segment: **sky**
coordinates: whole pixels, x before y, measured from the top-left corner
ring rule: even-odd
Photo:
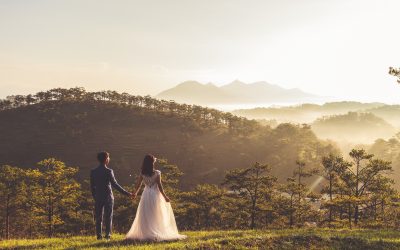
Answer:
[[[0,98],[14,94],[26,94],[57,87],[70,87],[81,86],[89,90],[114,90],[143,95],[153,95],[187,80],[194,80],[204,83],[212,82],[218,85],[224,85],[237,79],[246,82],[266,81],[287,88],[298,88],[317,95],[368,102],[375,101],[400,104],[400,88],[395,78],[387,74],[389,66],[400,66],[400,33],[398,33],[400,1],[396,0],[204,0],[145,0],[141,1],[105,0],[0,0]]]

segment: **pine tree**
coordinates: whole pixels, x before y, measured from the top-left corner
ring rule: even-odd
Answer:
[[[8,239],[10,238],[10,233],[12,230],[12,224],[11,220],[16,215],[22,204],[23,200],[22,191],[24,176],[23,170],[17,167],[13,167],[8,165],[4,165],[0,167],[0,199],[2,200],[1,205],[1,211],[4,216],[5,238]]]
[[[252,167],[244,169],[239,169],[231,170],[226,174],[224,184],[232,191],[236,193],[240,196],[248,200],[250,204],[248,208],[250,216],[250,228],[256,228],[257,215],[260,210],[259,209],[260,202],[263,200],[263,196],[265,192],[269,192],[274,186],[276,182],[277,178],[270,174],[271,168],[267,165],[261,165],[260,163],[256,162]]]
[[[81,197],[80,188],[80,184],[73,178],[78,171],[78,169],[73,167],[67,167],[64,162],[62,162],[53,158],[49,158],[41,161],[37,164],[40,174],[38,177],[44,200],[45,214],[47,218],[47,231],[48,237],[52,237],[55,231],[55,227],[64,223],[66,219],[71,216],[71,212],[75,210],[79,203],[79,198]]]
[[[345,161],[342,156],[337,156],[330,154],[329,156],[323,157],[322,162],[323,170],[322,175],[328,182],[327,187],[324,187],[321,192],[329,195],[329,201],[324,205],[327,205],[329,209],[329,215],[328,220],[331,224],[333,220],[333,209],[335,205],[334,196],[338,191],[340,184],[338,178],[340,173],[346,170],[351,164]]]

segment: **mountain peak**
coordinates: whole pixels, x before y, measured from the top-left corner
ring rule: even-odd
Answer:
[[[204,85],[196,81],[192,80],[188,80],[186,81],[185,81],[177,85],[176,87],[189,87],[202,85]]]
[[[247,85],[247,84],[237,79],[235,80],[230,83],[224,86],[230,86],[228,85],[236,86],[240,86]]]

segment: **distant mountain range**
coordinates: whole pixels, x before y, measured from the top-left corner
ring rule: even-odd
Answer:
[[[319,96],[304,92],[301,90],[296,88],[292,89],[286,89],[282,87],[262,81],[249,84],[236,80],[228,84],[219,87],[212,83],[204,84],[194,81],[186,81],[172,88],[166,90],[158,94],[156,97],[160,99],[173,100],[180,103],[197,104],[201,105],[230,104],[249,104],[281,102],[308,102],[322,99]]]

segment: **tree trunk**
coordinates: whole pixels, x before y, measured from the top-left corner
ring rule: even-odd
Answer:
[[[252,205],[251,221],[251,229],[254,229],[255,227],[255,208],[256,202],[257,201],[253,200]]]
[[[211,227],[210,226],[209,213],[207,212],[205,212],[205,224],[207,229]]]
[[[358,224],[359,210],[358,204],[356,204],[355,207],[354,223],[356,226]]]
[[[48,236],[50,239],[53,235],[53,208],[52,199],[50,195],[49,198],[48,203],[49,201],[48,207],[49,205],[48,210]]]
[[[385,204],[384,199],[382,199],[381,204],[381,212],[382,216],[381,214],[382,218],[382,221],[385,222],[386,220],[384,212]]]
[[[33,234],[32,229],[32,220],[30,220],[29,227],[29,238],[32,238]]]
[[[6,203],[6,216],[5,220],[6,218],[5,224],[6,222],[6,229],[5,227],[6,231],[5,233],[6,235],[6,239],[9,239],[10,221],[9,222],[10,212],[10,196],[8,193]]]
[[[359,159],[356,163],[356,184],[355,189],[356,187],[355,194],[356,198],[360,197],[359,196],[359,174],[360,162]],[[358,223],[359,209],[357,201],[356,200],[355,209],[355,213],[354,220],[356,226]]]
[[[329,227],[331,227],[332,217],[332,177],[333,179],[332,174],[330,174],[329,183],[329,193],[330,199],[329,214]]]
[[[301,178],[303,173],[302,172],[302,168],[300,164],[298,170],[299,171],[298,176],[298,186],[299,190],[298,199],[297,216],[297,224],[299,224],[301,220],[301,193],[302,195],[301,187],[302,183],[301,182]]]
[[[341,221],[343,218],[343,210],[342,206],[340,206],[339,211],[339,217]]]
[[[351,203],[349,203],[348,208],[348,216],[349,226],[351,230],[352,228],[352,215],[351,217],[352,213],[351,208]]]
[[[252,200],[252,206],[251,223],[251,229],[254,229],[255,227],[255,222],[256,208],[256,204],[258,196],[258,184],[259,174],[259,170],[257,170],[256,173],[256,180],[255,187],[254,196]]]
[[[291,195],[290,206],[290,214],[289,221],[290,227],[293,227],[293,195]]]

